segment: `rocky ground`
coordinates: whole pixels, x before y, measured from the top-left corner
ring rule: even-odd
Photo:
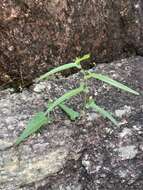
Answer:
[[[97,0],[50,0],[46,1],[25,0],[1,0],[0,13],[0,85],[6,86],[9,85],[22,86],[27,86],[31,83],[33,79],[46,71],[52,67],[72,61],[76,56],[80,56],[87,53],[91,53],[93,61],[100,62],[110,62],[113,60],[134,55],[143,55],[143,0],[122,0],[118,1],[104,0],[101,1]],[[85,65],[88,67],[89,63]]]
[[[0,184],[0,189],[3,190],[91,190],[142,190],[143,188],[143,104],[143,57],[133,57],[117,61],[107,64],[101,64],[96,67],[96,72],[104,73],[130,86],[140,92],[140,96],[135,96],[111,87],[95,80],[90,81],[89,84],[91,87],[91,94],[97,101],[100,105],[114,113],[119,121],[119,127],[114,126],[111,122],[103,118],[92,110],[88,110],[82,113],[81,118],[75,122],[71,122],[61,110],[56,109],[54,113],[54,123],[46,126],[39,132],[32,136],[18,147],[11,146],[25,126],[30,117],[38,111],[46,109],[48,99],[53,99],[59,96],[68,90],[78,85],[81,74],[76,74],[65,79],[52,80],[35,84],[28,89],[23,90],[21,93],[14,93],[12,88],[0,92]],[[83,95],[80,96],[73,98],[69,104],[79,111],[82,107]]]

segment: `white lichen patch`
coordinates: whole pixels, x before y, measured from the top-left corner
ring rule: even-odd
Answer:
[[[128,136],[132,135],[132,130],[128,128],[124,128],[122,132],[119,134],[120,138],[125,138],[123,137]]]
[[[44,84],[40,83],[38,84],[36,84],[33,90],[35,92],[40,93],[41,92],[46,88]]]
[[[121,109],[115,110],[115,115],[120,118],[121,118],[126,115],[130,115],[131,113],[131,107],[126,105]]]
[[[129,145],[127,146],[123,146],[118,148],[118,152],[119,156],[122,160],[126,160],[135,158],[138,152],[138,151],[135,145]]]

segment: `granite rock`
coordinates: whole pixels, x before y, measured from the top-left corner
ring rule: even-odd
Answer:
[[[130,86],[140,92],[141,96],[135,96],[121,91],[94,80],[89,81],[90,91],[91,95],[95,98],[98,104],[114,113],[118,110],[122,110],[125,106],[131,107],[130,113],[118,118],[119,122],[119,127],[114,126],[110,121],[106,120],[100,116],[95,116],[94,110],[87,110],[79,120],[72,123],[60,109],[55,109],[53,116],[54,121],[53,124],[47,125],[38,132],[31,136],[17,147],[14,147],[13,144],[26,125],[28,121],[35,113],[46,109],[48,100],[54,99],[59,96],[78,85],[78,82],[82,75],[78,73],[67,78],[51,80],[35,84],[28,89],[23,90],[21,93],[14,93],[11,88],[4,91],[0,91],[0,189],[3,190],[83,190],[93,190],[97,189],[106,190],[119,190],[123,189],[130,190],[143,190],[143,180],[142,176],[143,168],[143,162],[142,164],[143,154],[142,150],[143,144],[143,86],[142,81],[143,57],[133,57],[106,64],[101,64],[96,67],[97,72],[104,73]],[[72,98],[69,103],[74,109],[80,111],[82,108],[83,95]]]
[[[132,55],[143,55],[143,0],[117,0],[113,1],[109,0],[90,0],[86,1],[80,0],[70,0],[72,1],[64,0],[41,1],[29,0],[2,0],[0,8],[0,84],[5,86],[7,84],[13,83],[13,80],[19,86],[27,86],[36,77],[53,67],[62,64],[72,61],[76,56],[80,56],[86,53],[91,53],[92,57],[91,61],[102,62],[107,62]],[[85,67],[89,67],[89,62]]]

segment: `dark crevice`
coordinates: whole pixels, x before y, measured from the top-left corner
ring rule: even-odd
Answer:
[[[35,79],[31,80],[27,79],[20,79],[22,78],[18,76],[17,78],[15,75],[15,79],[12,80],[12,81],[4,83],[4,84],[0,86],[0,90],[3,90],[9,88],[13,88],[14,90],[14,92],[19,93],[23,91],[25,89],[29,89],[29,87],[33,84]],[[136,51],[136,49],[133,44],[126,44],[123,49],[123,53],[124,53],[129,56],[125,56],[124,58],[128,58],[134,56],[143,56],[143,54],[138,53],[138,51]],[[85,63],[87,64],[83,63],[82,64],[83,68],[86,69],[90,69],[96,66],[95,65],[94,63],[96,63],[96,65],[101,64],[99,65],[103,64],[108,63],[106,64],[111,63],[107,61],[107,62],[100,63],[96,62],[94,58],[90,59],[92,60],[91,62],[89,61]],[[71,69],[63,72],[61,72],[61,76],[66,78],[71,75],[76,73],[80,71],[76,69]],[[55,77],[59,79],[60,79],[60,76]]]

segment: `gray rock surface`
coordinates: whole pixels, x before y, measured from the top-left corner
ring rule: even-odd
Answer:
[[[91,0],[70,0],[72,1],[64,0],[41,1],[29,0],[1,0],[0,13],[0,84],[5,85],[13,81],[17,82],[21,86],[27,85],[37,76],[56,65],[63,64],[73,60],[76,56],[80,56],[86,53],[91,53],[93,58],[97,62],[106,62],[130,55],[143,55],[143,1],[141,0]]]
[[[129,145],[131,146],[126,146],[120,147],[118,148],[119,156],[123,159],[121,160],[126,160],[135,158],[138,152],[137,147],[134,145]]]
[[[103,118],[91,110],[87,110],[79,120],[71,122],[61,110],[56,109],[53,114],[54,123],[50,125],[47,125],[38,132],[30,137],[18,147],[12,146],[18,136],[26,125],[29,119],[38,111],[46,110],[48,100],[54,99],[68,90],[76,87],[81,77],[80,73],[69,77],[57,80],[52,80],[33,85],[31,88],[20,93],[14,93],[11,88],[4,91],[0,91],[0,189],[3,190],[87,190],[94,190],[98,189],[105,190],[120,190],[124,189],[129,190],[143,190],[143,175],[142,177],[143,167],[143,113],[143,61],[143,57],[133,57],[128,59],[125,59],[107,64],[102,64],[97,66],[96,71],[101,73],[105,73],[113,78],[118,80],[132,87],[142,94],[138,97],[118,90],[95,80],[89,82],[91,89],[90,93],[97,101],[100,105],[114,113],[125,108],[130,107],[129,112],[121,115],[119,119],[119,127],[113,126],[111,122]],[[69,104],[77,110],[82,109],[82,102],[83,98],[82,95],[73,98]]]

